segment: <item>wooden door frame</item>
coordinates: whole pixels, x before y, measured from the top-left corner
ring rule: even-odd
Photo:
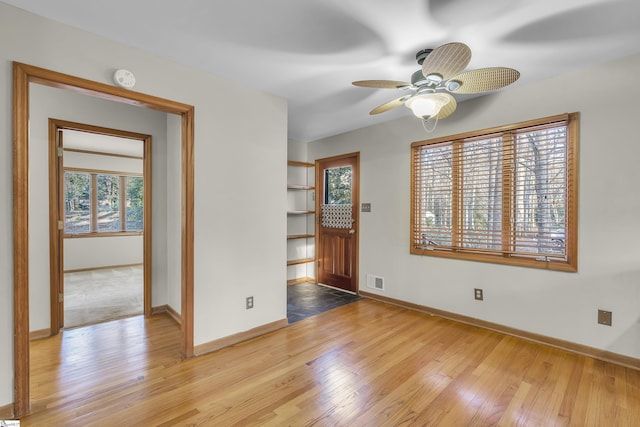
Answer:
[[[181,353],[185,359],[193,356],[193,339],[194,211],[194,107],[189,105],[73,76],[13,61],[13,224],[14,269],[14,414],[17,418],[28,413],[30,405],[29,374],[29,218],[28,194],[29,190],[29,84],[34,83],[164,112],[181,116],[181,302]]]
[[[320,166],[320,162],[340,160],[347,158],[355,157],[354,176],[355,174],[355,192],[352,187],[352,197],[355,201],[353,208],[353,214],[355,221],[355,238],[354,243],[355,253],[354,266],[355,288],[355,293],[359,295],[359,240],[360,230],[359,226],[360,222],[360,152],[354,152],[345,154],[319,159],[315,160],[315,183],[316,189],[321,188],[320,184],[320,180],[324,180],[323,172]],[[318,281],[320,276],[319,265],[319,253],[320,243],[319,239],[321,223],[321,205],[324,199],[324,194],[317,194],[315,198],[316,226],[315,228],[317,237],[315,245],[316,263],[316,277]],[[322,187],[324,191],[324,183]]]
[[[64,283],[64,230],[59,230],[58,221],[64,219],[64,198],[63,181],[64,171],[58,154],[59,144],[59,131],[64,130],[71,130],[134,140],[143,142],[143,225],[143,292],[144,298],[143,309],[145,318],[152,315],[152,284],[151,280],[152,264],[152,175],[152,139],[151,135],[50,118],[49,119],[49,199],[50,245],[50,292],[51,336],[59,333],[63,318],[64,312],[61,308],[57,293]]]

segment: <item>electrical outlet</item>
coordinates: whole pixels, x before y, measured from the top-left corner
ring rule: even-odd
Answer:
[[[608,326],[612,326],[612,312],[610,311],[600,310],[599,308],[598,313],[598,324],[600,324]]]
[[[253,296],[250,296],[246,298],[246,309],[252,309],[254,306],[254,300]]]
[[[483,289],[479,288],[474,288],[474,296],[475,300],[483,300]]]

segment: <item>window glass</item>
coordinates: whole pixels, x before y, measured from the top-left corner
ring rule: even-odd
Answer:
[[[67,172],[64,173],[65,181],[65,223],[64,225],[65,233],[72,234],[89,233],[91,230],[91,177],[89,173]]]
[[[143,231],[144,203],[143,178],[138,176],[130,176],[126,178],[126,199],[125,203],[126,221],[126,231]]]
[[[120,214],[119,193],[119,177],[115,175],[111,175],[97,174],[97,205],[98,213],[97,232],[115,232],[120,231]]]
[[[564,253],[566,215],[566,144],[567,140],[566,126],[517,134],[516,139],[516,154],[514,184],[514,217],[516,251],[555,255]]]
[[[577,271],[577,145],[578,113],[564,115],[428,141],[412,143],[412,191],[411,252],[416,254],[503,263],[569,271]]]
[[[452,188],[452,146],[448,144],[443,146],[435,146],[429,150],[423,150],[420,154],[420,175],[416,181],[417,191],[424,196],[419,198],[418,207],[419,212],[418,217],[420,221],[419,229],[422,230],[419,238],[423,245],[442,246],[452,246],[452,203],[453,197]]]
[[[352,184],[352,170],[351,166],[343,166],[345,167],[340,167],[325,169],[325,197],[324,204],[351,204],[352,202],[351,194]]]
[[[462,204],[461,208],[462,226],[461,243],[463,247],[499,250],[501,248],[502,212],[502,138],[492,138],[466,142],[462,147],[463,152],[462,163]]]

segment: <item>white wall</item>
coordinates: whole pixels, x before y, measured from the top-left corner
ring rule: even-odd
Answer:
[[[181,176],[181,149],[180,144],[169,144],[167,148],[166,175],[175,179],[167,179],[166,185],[167,197],[167,203],[164,212],[167,223],[171,224],[167,229],[167,249],[164,263],[167,267],[167,304],[177,312],[181,314],[181,216],[182,208],[181,203],[175,201],[181,201],[181,181],[175,178]],[[177,141],[181,140],[181,117],[174,115],[167,115],[167,134],[169,139]]]
[[[409,117],[310,143],[308,147],[308,161],[358,150],[361,154],[361,202],[372,202],[372,213],[361,213],[360,234],[360,289],[374,293],[373,289],[366,288],[366,275],[371,274],[385,277],[385,296],[476,318],[633,357],[640,358],[640,194],[637,187],[640,180],[640,146],[637,135],[637,100],[640,96],[640,86],[631,84],[615,90],[606,84],[597,84],[605,75],[608,82],[634,82],[640,71],[640,55],[538,83],[512,88],[499,93],[461,103],[457,112],[448,119],[441,121],[433,135],[425,134],[418,120]],[[410,142],[575,111],[580,112],[579,178],[579,273],[568,273],[413,255],[409,253],[410,187]],[[613,327],[597,325],[596,318],[598,308],[613,311]],[[484,301],[474,301],[473,287],[484,288]]]
[[[50,328],[49,242],[48,119],[52,118],[152,135],[152,203],[154,212],[161,214],[167,204],[166,195],[166,158],[167,142],[165,113],[131,106],[35,84],[30,84],[30,139],[29,143],[30,179],[29,207],[30,229],[29,237],[30,263],[30,331]],[[64,270],[93,266],[142,263],[142,236],[123,237],[64,239]],[[152,274],[152,298],[155,305],[166,304],[166,253],[167,249],[166,232],[168,225],[165,217],[154,215],[153,227]],[[66,152],[63,159],[65,166],[78,166],[106,170],[117,170],[125,172],[141,172],[141,160]],[[96,254],[101,258],[99,263],[93,262],[91,254]],[[172,141],[173,145],[180,145],[179,141]]]
[[[64,271],[70,271],[83,269],[138,264],[142,264],[144,260],[143,255],[143,235],[130,236],[88,237],[64,239]],[[160,282],[164,285],[159,287],[160,283],[155,283],[154,289],[166,295],[165,278]],[[35,313],[30,313],[30,330],[37,330],[34,323]],[[42,329],[50,327],[45,325]]]
[[[284,236],[286,232],[286,200],[287,110],[286,102],[280,98],[233,84],[192,68],[185,67],[130,47],[0,4],[0,55],[3,65],[0,69],[0,234],[0,397],[0,407],[13,402],[13,304],[12,185],[12,61],[18,61],[110,84],[112,72],[118,68],[130,68],[137,76],[136,91],[195,105],[195,196],[194,289],[194,344],[198,345],[265,324],[286,318],[286,249]],[[255,308],[247,311],[244,307],[245,296],[254,296]],[[175,76],[184,76],[177,82]]]
[[[64,271],[110,266],[125,265],[140,263],[144,262],[143,235],[135,236],[121,236],[68,238],[64,238]],[[143,173],[143,160],[111,156],[72,152],[65,152],[63,159],[64,168],[69,167],[118,172]],[[130,108],[130,113],[126,117],[134,116],[139,124],[148,129],[154,124],[157,128],[155,133],[161,135],[157,142],[152,138],[151,144],[159,154],[166,151],[166,130],[164,114],[143,109]],[[166,194],[166,176],[158,183],[159,188],[155,189],[155,193],[162,197]],[[156,248],[159,252],[166,251],[166,242],[155,238]],[[150,122],[140,113],[153,114],[156,123]],[[72,103],[68,100],[64,103],[66,112],[70,110]],[[32,150],[29,154],[34,155],[42,154],[44,150]],[[96,100],[82,95],[79,100]],[[105,119],[114,125],[117,121],[113,118]],[[31,329],[34,330],[33,313],[31,313]],[[90,109],[95,113],[99,109],[99,104]],[[166,224],[160,223],[161,228],[166,228]],[[108,104],[120,108],[113,102]],[[165,288],[160,286],[158,282],[155,288]],[[123,109],[113,108],[116,112]],[[136,141],[141,147],[143,142]],[[164,285],[166,280],[159,281]],[[104,117],[104,112],[100,114]],[[88,136],[93,134],[84,134]]]

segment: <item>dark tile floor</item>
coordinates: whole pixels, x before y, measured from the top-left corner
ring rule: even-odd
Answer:
[[[307,282],[291,285],[287,287],[287,316],[290,324],[314,315],[360,299],[361,297],[356,295],[313,283]]]

